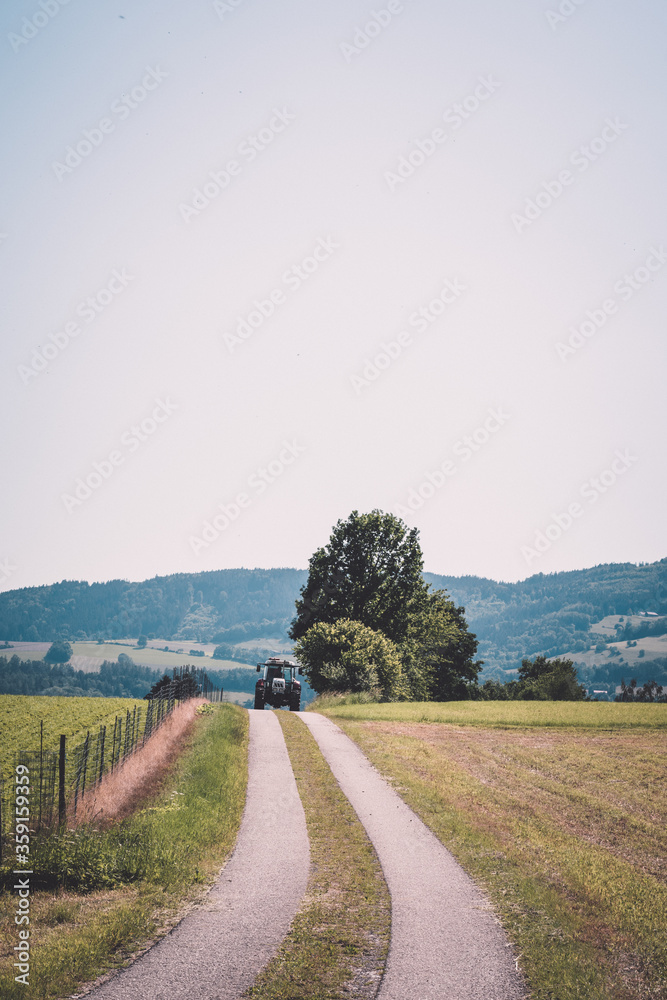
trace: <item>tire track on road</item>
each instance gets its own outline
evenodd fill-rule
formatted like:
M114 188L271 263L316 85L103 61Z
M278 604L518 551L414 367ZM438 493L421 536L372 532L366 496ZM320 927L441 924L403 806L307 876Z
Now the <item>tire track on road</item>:
M377 852L391 896L392 904L391 940L386 969L377 1000L523 1000L527 994L506 937L487 900L447 850L370 763L358 747L330 719L315 713L298 713L310 729L341 788L353 806Z
M309 872L310 854L304 813L279 722L273 712L250 712L249 776L246 803L236 847L213 888L198 907L188 914L171 932L133 964L87 994L93 1000L237 1000L276 951L287 932L305 891Z

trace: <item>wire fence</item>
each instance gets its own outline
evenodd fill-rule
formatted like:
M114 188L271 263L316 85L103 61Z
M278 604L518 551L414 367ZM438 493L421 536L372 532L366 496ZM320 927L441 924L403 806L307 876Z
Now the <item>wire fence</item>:
M49 831L65 824L68 817L73 818L85 799L107 774L112 773L147 743L169 716L176 705L195 697L204 697L213 702L223 701L223 690L212 683L202 668L181 667L173 669L173 677L164 676L146 697L147 707L137 706L115 717L113 724L100 725L97 732L88 731L84 740L73 747L68 747L66 737L61 735L58 749L43 749L43 724L40 725L40 750L18 750L15 756L14 774L28 775L29 781L29 832ZM14 837L14 819L19 816L16 797L27 790L16 785L14 779L0 773L0 862Z

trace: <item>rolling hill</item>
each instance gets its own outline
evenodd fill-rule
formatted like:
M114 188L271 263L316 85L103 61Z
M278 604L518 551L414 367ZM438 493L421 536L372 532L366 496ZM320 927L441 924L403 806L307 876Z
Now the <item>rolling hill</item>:
M133 639L144 633L150 640L224 646L228 658L251 663L271 648L288 650L287 630L294 613L294 602L307 578L307 570L278 568L274 569L234 569L159 577L139 582L116 580L105 583L69 582L0 592L0 641L48 642L59 636L79 641ZM649 564L606 564L587 569L546 575L538 574L518 583L504 583L473 576L457 577L425 573L426 582L448 591L457 604L465 606L468 624L479 640L478 656L485 661L484 675L506 679L524 657L567 655L587 668L591 681L597 672L612 681L620 669L648 672L667 677L667 640L661 647L661 639L667 632L667 560ZM651 620L647 612L661 617Z

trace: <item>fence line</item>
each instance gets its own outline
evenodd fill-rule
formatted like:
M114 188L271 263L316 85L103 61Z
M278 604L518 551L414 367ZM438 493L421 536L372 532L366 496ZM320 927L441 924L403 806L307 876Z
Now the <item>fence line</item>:
M145 745L169 716L177 704L195 697L205 697L214 702L223 701L223 689L214 686L202 668L181 667L173 669L173 678L163 678L146 697L147 702L145 713L142 705L115 717L113 729L102 723L95 737L89 730L84 741L73 747L66 748L65 738L61 736L59 750L45 750L43 744L43 722L40 723L40 747L38 751L19 750L15 756L15 764L27 766L30 777L31 814L30 826L34 832L52 830L66 822L67 811L74 816L84 799L101 781L106 773L110 773ZM0 773L0 862L13 834L14 798L15 786L12 776Z

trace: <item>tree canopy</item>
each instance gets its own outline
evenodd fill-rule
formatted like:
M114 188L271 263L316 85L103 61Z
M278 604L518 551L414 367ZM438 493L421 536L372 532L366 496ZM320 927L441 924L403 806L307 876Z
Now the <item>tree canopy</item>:
M539 656L533 661L524 659L519 670L519 681L515 696L523 700L584 700L587 689L578 684L576 668L571 660L565 659L548 660L543 656Z
M44 657L44 660L49 663L65 663L69 661L74 653L71 644L65 640L56 640L51 645Z
M468 631L463 607L457 607L444 591L432 592L421 576L423 561L416 528L411 530L398 518L375 509L368 515L353 511L346 521L337 521L327 546L317 550L311 558L309 576L296 603L297 613L289 632L297 642L295 649L315 692L379 690L383 699L446 700L473 697L481 664L473 660L477 647L476 637Z
M333 624L321 622L314 625L295 644L295 654L299 662L304 668L310 684L316 693L343 690L354 692L366 691L377 692L384 700L392 700L400 694L401 662L397 648L386 636L356 621L342 619Z
M311 556L307 581L296 604L296 616L292 622L289 634L292 639L300 639L316 623L332 624L341 619L359 622L398 643L408 635L410 617L424 601L427 587L422 578L423 564L417 529L409 530L400 519L377 510L361 515L355 509L345 521L339 520L333 529L329 543Z
M427 593L426 599L410 620L408 634L401 647L410 697L414 700L433 700L444 701L465 699L471 696L471 686L476 686L482 662L473 660L477 649L476 637L468 631L463 607L457 607L443 590Z
M643 686L638 686L636 678L632 678L629 685L626 685L624 679L621 680L621 693L615 697L615 701L620 702L667 702L667 692L663 692L663 686L658 684L655 680L651 680L644 683Z

